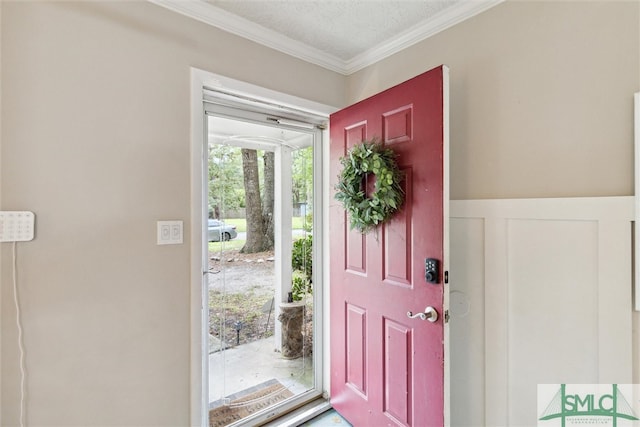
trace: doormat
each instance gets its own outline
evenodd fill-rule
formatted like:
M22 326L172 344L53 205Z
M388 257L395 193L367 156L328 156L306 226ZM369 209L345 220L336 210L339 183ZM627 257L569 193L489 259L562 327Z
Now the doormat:
M284 400L294 394L274 378L261 384L231 395L226 398L210 403L209 408L209 427L223 427L233 423ZM225 399L228 403L224 404Z

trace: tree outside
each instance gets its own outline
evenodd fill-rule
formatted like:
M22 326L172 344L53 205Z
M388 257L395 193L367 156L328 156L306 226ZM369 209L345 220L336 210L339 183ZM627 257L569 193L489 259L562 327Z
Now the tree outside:
M209 205L210 217L221 219L225 218L228 212L235 211L239 208L245 208L247 225L246 243L241 252L252 253L272 250L274 246L274 187L275 179L274 152L239 148L226 145L211 145L209 152ZM313 151L312 147L297 150L292 153L292 202L296 206L305 208L300 210L308 216L303 220L304 228L311 229L311 212L313 189Z
M226 216L226 212L245 207L245 196L243 184L241 154L239 148L216 144L209 147L209 207L210 217L220 219Z
M247 149L241 149L242 155L242 164L243 178L245 193L245 200L247 227L247 236L245 246L241 249L240 253L252 253L261 252L273 249L273 227L271 224L271 239L266 233L268 224L265 223L265 216L268 220L273 217L273 161L271 161L270 169L271 183L263 185L265 189L264 200L265 210L263 210L263 202L260 189L260 177L258 163L258 155L257 150ZM267 195L267 189L271 191ZM272 160L274 156L269 156ZM272 209L269 213L267 209Z

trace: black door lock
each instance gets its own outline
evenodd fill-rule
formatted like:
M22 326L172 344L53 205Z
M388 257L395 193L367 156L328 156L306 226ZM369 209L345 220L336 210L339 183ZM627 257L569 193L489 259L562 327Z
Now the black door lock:
M425 278L426 282L434 284L439 284L439 263L437 259L429 258L425 260Z

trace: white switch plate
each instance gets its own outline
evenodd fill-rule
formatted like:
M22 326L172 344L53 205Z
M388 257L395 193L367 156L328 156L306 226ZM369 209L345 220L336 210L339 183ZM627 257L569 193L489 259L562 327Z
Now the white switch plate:
M183 244L183 221L157 221L157 245L178 244Z
M34 224L35 216L33 212L27 211L0 211L0 242L7 242L30 241L34 239Z

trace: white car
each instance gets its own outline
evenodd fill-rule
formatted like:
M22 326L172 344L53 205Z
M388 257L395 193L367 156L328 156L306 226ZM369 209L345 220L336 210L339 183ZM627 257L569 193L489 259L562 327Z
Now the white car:
M237 237L236 226L234 225L227 225L223 222L218 220L212 219L208 219L208 241L213 242L222 241L220 240L227 241L233 239Z

